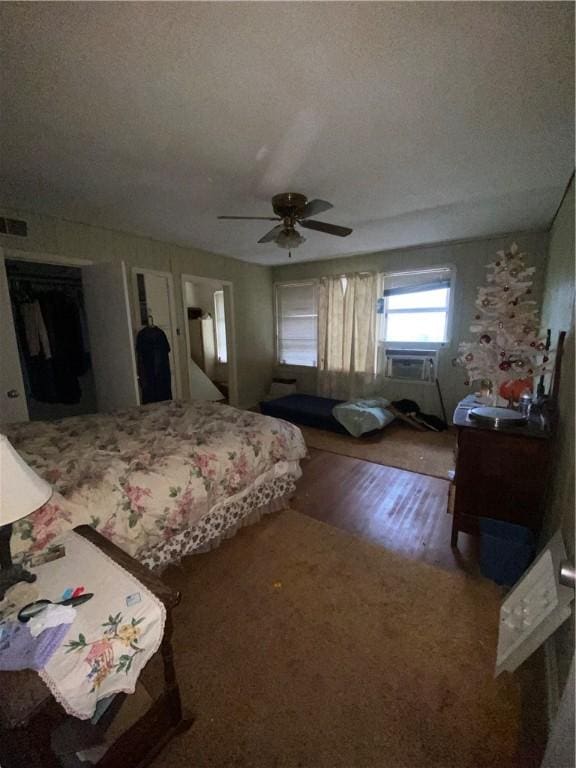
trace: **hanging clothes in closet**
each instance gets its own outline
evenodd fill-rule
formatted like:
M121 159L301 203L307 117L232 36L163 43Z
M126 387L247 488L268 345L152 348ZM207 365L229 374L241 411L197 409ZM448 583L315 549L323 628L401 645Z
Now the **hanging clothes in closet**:
M62 290L50 290L37 294L46 327L52 353L51 357L57 402L66 403L78 403L81 398L81 388L77 378L87 371L85 352L78 304L74 299Z
M40 402L74 404L79 402L82 394L78 377L86 372L88 366L82 333L79 308L74 298L61 290L39 291L33 294L29 290L26 300L17 302L18 318L22 332L21 337L25 342L24 357L28 374L28 380L32 397Z
M137 336L136 345L138 372L142 393L142 403L144 404L172 399L170 358L169 360L170 347L166 334L158 326L150 325L141 329Z

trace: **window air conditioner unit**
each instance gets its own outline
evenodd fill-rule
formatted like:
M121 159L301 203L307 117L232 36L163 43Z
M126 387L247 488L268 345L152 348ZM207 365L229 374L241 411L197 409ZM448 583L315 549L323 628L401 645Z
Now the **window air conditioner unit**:
M386 359L385 371L388 378L401 379L405 380L433 382L436 378L437 360L437 352L429 350L409 350L387 349L385 353Z

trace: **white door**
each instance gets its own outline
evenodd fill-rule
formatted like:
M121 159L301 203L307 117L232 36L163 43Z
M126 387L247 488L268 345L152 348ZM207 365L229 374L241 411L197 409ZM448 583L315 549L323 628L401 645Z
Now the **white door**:
M13 318L4 258L0 249L0 423L9 423L29 420L28 410Z
M134 316L136 333L145 325L154 325L160 328L166 335L170 348L169 356L171 373L171 386L173 397L177 398L181 396L180 385L177 328L174 299L172 276L168 273L156 272L135 267L133 271L134 303L135 311Z
M98 411L108 411L136 406L140 404L135 355L128 297L128 289L125 266L123 262L87 266L82 268L82 281L98 407Z

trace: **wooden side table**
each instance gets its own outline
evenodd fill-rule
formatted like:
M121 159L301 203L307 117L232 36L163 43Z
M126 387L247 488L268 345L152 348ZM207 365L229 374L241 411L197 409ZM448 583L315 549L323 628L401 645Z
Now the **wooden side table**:
M141 678L152 677L161 691L140 719L133 723L108 750L96 765L102 768L140 768L149 764L171 739L191 727L192 721L183 715L179 688L175 671L171 638L172 632L172 609L180 602L180 594L166 585L154 574L89 526L79 526L74 531L96 546L144 585L163 603L166 609L165 629L161 647L142 672ZM58 726L67 720L79 733L92 727L97 735L105 732L126 698L126 694L119 694L96 726L90 726L88 721L79 721L69 716L55 700L36 672L28 670L16 672L0 672L0 765L4 768L61 768L63 764L53 750L52 735ZM154 675L154 666L160 664L162 669Z
M455 476L449 497L453 517L451 545L456 546L459 531L478 535L480 518L486 517L527 527L537 536L541 527L550 456L551 429L535 420L521 426L496 429L475 422L468 417L469 404L464 401L455 410L453 421L457 429L457 447Z

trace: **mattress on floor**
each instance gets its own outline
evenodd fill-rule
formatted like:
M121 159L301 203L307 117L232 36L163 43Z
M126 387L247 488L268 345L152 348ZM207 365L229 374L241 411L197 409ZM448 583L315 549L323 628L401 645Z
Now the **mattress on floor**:
M262 414L282 419L297 424L338 432L342 434L348 434L347 430L335 419L332 413L334 407L345 401L309 395L297 394L292 394L277 399L260 402L260 408Z

